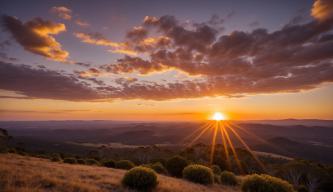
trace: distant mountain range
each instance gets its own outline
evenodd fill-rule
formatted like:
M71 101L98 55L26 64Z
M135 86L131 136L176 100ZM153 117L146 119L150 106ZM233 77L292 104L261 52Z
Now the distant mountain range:
M69 143L83 143L100 144L119 143L127 145L182 145L182 140L187 136L198 130L202 123L193 123L186 122L176 123L158 122L160 123L142 122L91 121L39 121L21 122L0 122L0 127L6 129L9 135L13 136L10 144L14 146L18 145L30 148L36 150L41 150L45 149L81 151L86 147ZM247 144L257 151L274 153L291 157L301 158L328 163L333 163L333 126L329 126L333 121L327 120L299 120L290 119L286 120L260 121L245 121L231 122L239 127L235 129ZM211 131L207 131L197 142L210 144L212 140L211 135ZM235 136L231 135L231 139L236 147L242 147L242 145ZM221 142L221 137L216 140Z

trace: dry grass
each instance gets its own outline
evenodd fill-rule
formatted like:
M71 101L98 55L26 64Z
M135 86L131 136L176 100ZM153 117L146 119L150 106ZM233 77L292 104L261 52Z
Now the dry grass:
M125 172L122 170L93 166L75 165L53 162L48 160L31 157L21 156L13 154L0 154L0 191L9 192L26 192L30 191L69 192L88 192L121 191L129 191L121 186L121 180ZM233 192L237 192L241 191L237 188L226 187L219 185L205 186L199 185L180 179L159 175L158 178L159 183L156 191L163 192L175 192L179 191L186 192L205 192L214 191Z

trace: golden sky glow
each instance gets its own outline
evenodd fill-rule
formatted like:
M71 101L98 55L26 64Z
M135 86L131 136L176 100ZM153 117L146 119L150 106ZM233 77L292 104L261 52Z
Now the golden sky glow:
M0 100L1 109L0 114L1 120L13 120L17 119L28 120L44 120L53 119L57 120L74 119L84 119L91 120L95 119L138 120L187 121L205 120L211 118L212 113L216 111L221 111L226 114L231 119L249 120L256 119L313 118L326 119L332 119L333 107L331 100L333 96L332 86L328 86L313 90L300 93L287 93L277 94L257 95L240 98L227 98L223 97L211 98L183 99L178 99L166 101L124 100L116 100L112 102L75 102L40 99L27 100L21 99L4 99Z

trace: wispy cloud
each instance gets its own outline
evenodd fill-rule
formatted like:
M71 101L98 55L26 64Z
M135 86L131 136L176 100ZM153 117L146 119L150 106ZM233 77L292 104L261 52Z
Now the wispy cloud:
M55 14L60 18L67 20L71 20L72 18L72 10L64 6L55 6L51 8L51 12Z

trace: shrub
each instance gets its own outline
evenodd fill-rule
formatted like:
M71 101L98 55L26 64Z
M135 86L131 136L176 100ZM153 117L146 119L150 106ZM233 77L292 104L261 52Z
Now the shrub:
M104 166L110 168L115 168L115 161L110 159L111 160L107 160L102 163L103 165Z
M124 169L128 170L134 167L135 165L134 163L128 160L119 160L121 161L117 161L115 164L115 167L119 169Z
M62 161L62 160L61 156L57 153L55 153L51 155L50 158L51 161L58 162Z
M126 173L123 178L122 181L123 186L128 187L132 189L143 191L147 191L151 190L156 187L157 183L157 177L156 172L151 169L146 167L138 166L140 167L135 167L126 172Z
M220 184L221 183L220 178L220 176L216 174L214 174L214 183L216 183Z
M219 166L217 165L212 165L211 168L213 171L213 173L218 175L221 174L221 170Z
M167 169L169 174L176 177L182 177L182 172L184 168L188 165L187 160L180 156L175 156L169 159L168 160L166 164Z
M83 159L77 159L77 163L80 164L86 164L86 161Z
M66 163L72 164L76 164L77 162L78 161L74 158L65 158L63 162Z
M227 171L223 171L220 176L220 178L221 184L233 186L238 184L238 182L236 177L234 173L232 172Z
M244 178L241 188L243 192L295 192L291 184L288 183L288 182L278 178L263 174L259 175L258 174L254 174L248 176Z
M183 178L196 183L205 184L203 185L212 184L214 181L214 175L212 170L208 167L202 165L194 164L192 165L190 165L184 168L183 173Z
M93 159L86 159L85 162L85 164L90 165L99 165L100 164L97 160Z
M155 172L166 175L168 173L166 169L160 162L157 162L153 164L152 163L151 167Z
M8 151L8 153L17 153L16 149L14 148L10 148Z

